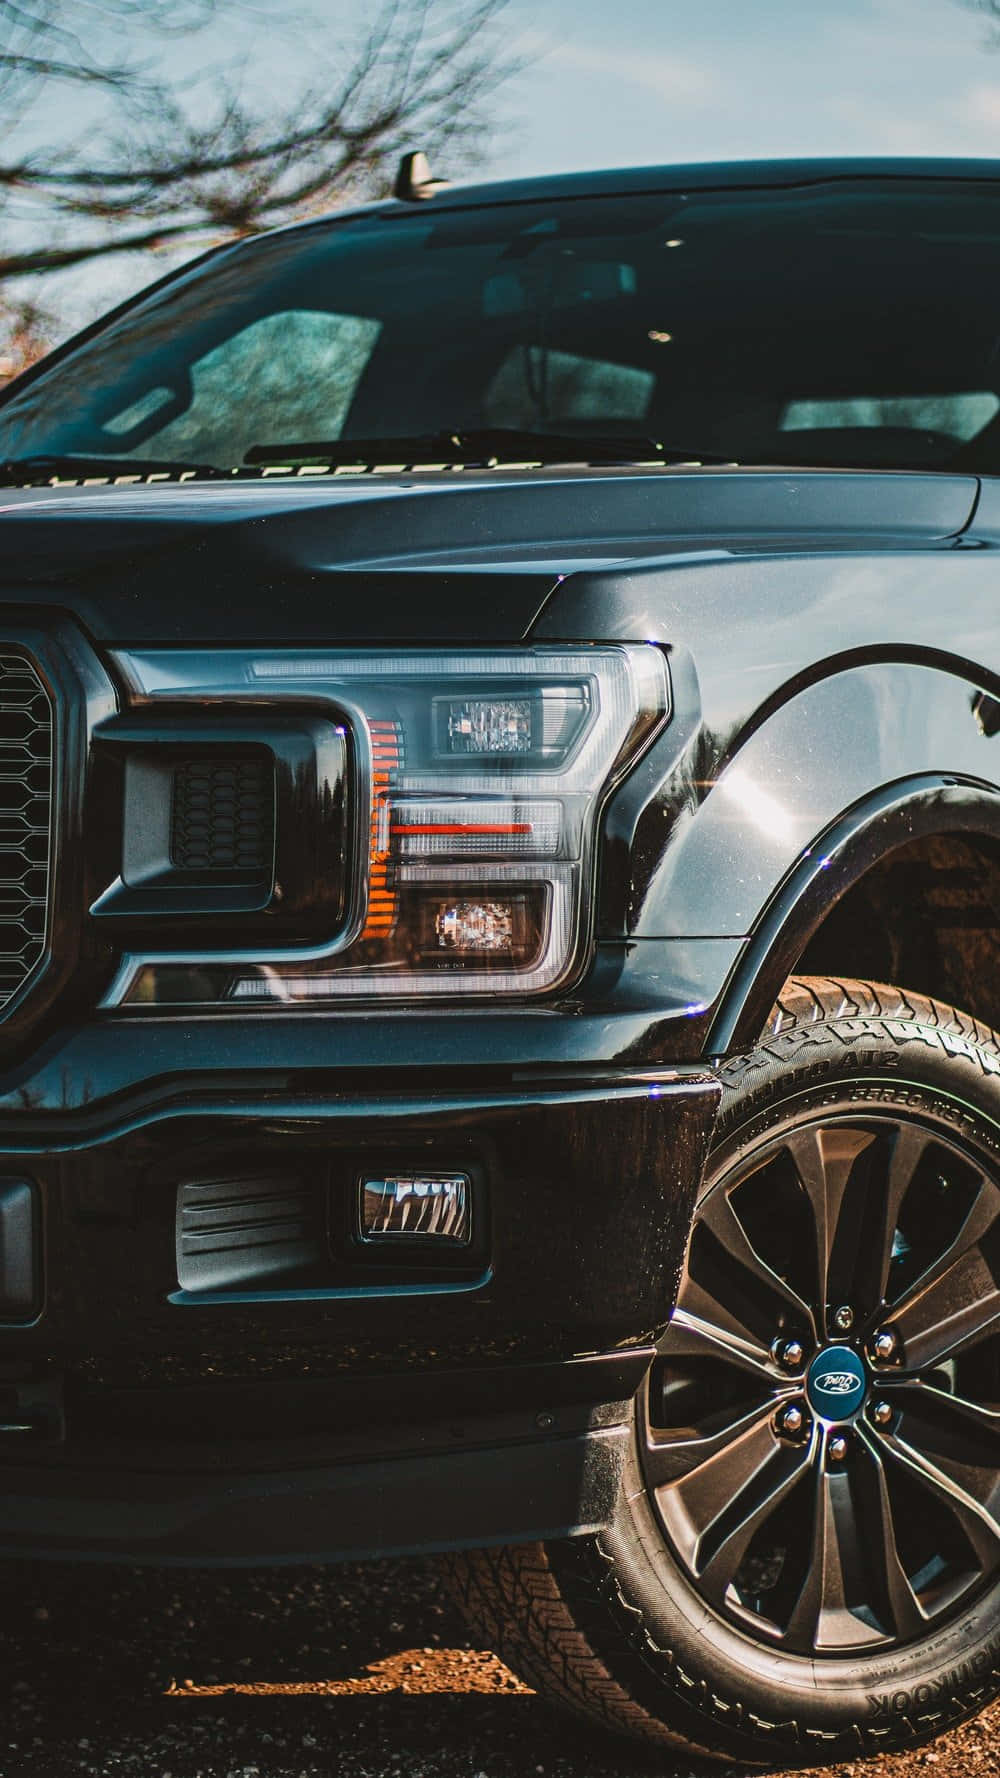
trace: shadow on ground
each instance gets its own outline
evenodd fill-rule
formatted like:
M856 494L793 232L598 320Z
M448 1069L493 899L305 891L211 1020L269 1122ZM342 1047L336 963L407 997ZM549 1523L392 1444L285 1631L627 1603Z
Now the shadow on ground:
M78 1778L133 1773L143 1778L420 1778L681 1778L692 1762L653 1760L561 1717L523 1687L489 1651L473 1648L430 1563L394 1562L325 1571L207 1574L39 1564L6 1564L0 1594L0 1775L4 1778ZM928 1766L925 1778L1000 1773L1000 1713L934 1748L932 1753L835 1769L838 1774L914 1774Z
M346 1778L420 1778L420 1774L530 1778L534 1772L624 1775L637 1768L610 1743L595 1764L593 1738L560 1720L486 1651L471 1649L463 1624L442 1591L433 1564L413 1562L300 1572L276 1570L215 1574L36 1564L7 1565L0 1600L0 1770L5 1778L45 1778L133 1772L150 1778L307 1778L335 1773Z

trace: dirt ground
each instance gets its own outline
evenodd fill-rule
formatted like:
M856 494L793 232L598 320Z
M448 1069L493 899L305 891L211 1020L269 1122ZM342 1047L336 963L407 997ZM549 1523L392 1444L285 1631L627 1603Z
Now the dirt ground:
M322 1572L261 1571L223 1575L28 1564L5 1566L0 1594L0 1778L112 1778L482 1778L683 1778L692 1762L653 1760L561 1717L523 1687L489 1651L473 1648L430 1563L394 1562ZM1000 1774L1000 1704L974 1724L917 1755L833 1767L839 1778L952 1778Z

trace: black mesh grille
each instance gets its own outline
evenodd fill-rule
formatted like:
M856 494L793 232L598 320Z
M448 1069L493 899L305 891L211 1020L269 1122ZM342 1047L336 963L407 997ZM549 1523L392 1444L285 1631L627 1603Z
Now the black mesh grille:
M7 1004L41 962L46 942L49 887L53 710L42 681L26 657L0 649L0 1010Z
M171 837L171 861L178 870L265 873L271 869L274 841L274 766L259 757L237 759L230 756L224 760L201 757L187 760L175 767L172 804Z

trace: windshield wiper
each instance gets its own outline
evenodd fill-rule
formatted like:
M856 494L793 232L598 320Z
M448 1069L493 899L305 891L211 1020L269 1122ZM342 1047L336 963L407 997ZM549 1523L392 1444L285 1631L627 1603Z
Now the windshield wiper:
M70 479L92 477L105 478L191 475L201 478L217 478L227 473L214 466L180 462L82 454L47 454L42 453L0 461L0 486L31 485L47 486L53 477Z
M396 464L406 467L437 464L487 467L526 460L551 464L631 464L662 461L718 464L732 462L731 458L697 450L692 452L642 435L566 434L527 429L500 427L461 429L425 435L254 444L245 454L246 465L321 463L334 466Z

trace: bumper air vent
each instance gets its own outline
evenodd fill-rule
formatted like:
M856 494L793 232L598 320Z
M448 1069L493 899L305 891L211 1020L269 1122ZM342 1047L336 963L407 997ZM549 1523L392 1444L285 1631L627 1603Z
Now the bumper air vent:
M50 699L36 670L26 656L0 649L0 1013L39 968L45 954L49 895L53 714Z
M325 1200L323 1191L294 1176L275 1173L182 1184L177 1197L176 1248L178 1282L182 1290L195 1292L273 1289L277 1284L294 1282L297 1276L316 1267L325 1253Z

